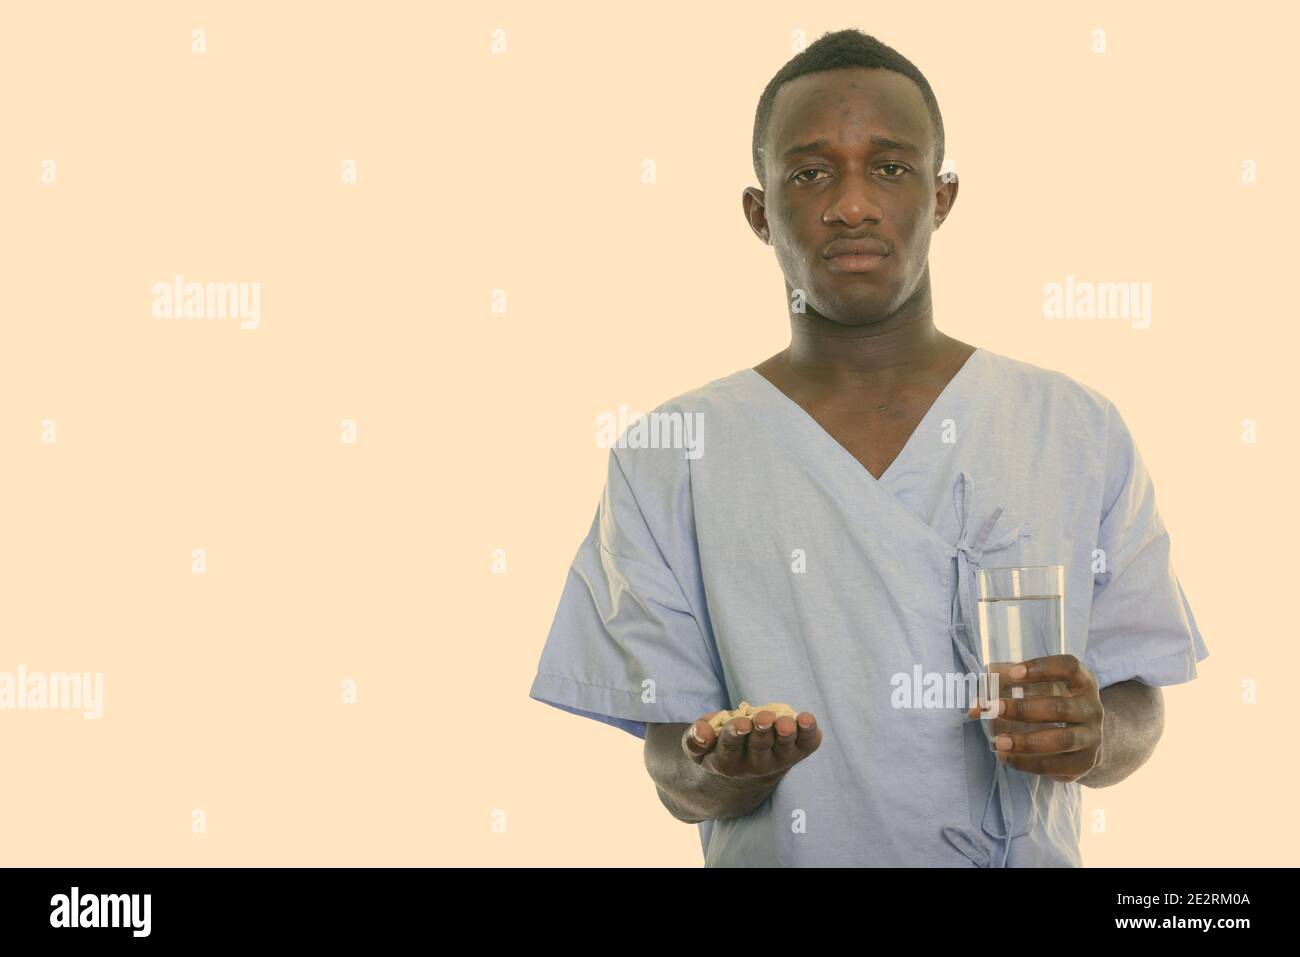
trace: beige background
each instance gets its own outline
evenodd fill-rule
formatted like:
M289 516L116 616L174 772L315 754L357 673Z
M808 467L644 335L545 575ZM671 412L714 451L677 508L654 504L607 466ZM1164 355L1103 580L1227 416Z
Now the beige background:
M778 352L789 338L779 269L742 219L754 108L767 81L803 41L852 25L911 57L935 87L963 187L931 254L938 327L955 337L1071 375L1113 399L1125 417L1154 478L1177 569L1211 652L1194 683L1167 689L1168 727L1154 759L1123 785L1084 793L1086 865L1295 865L1293 720L1295 484L1293 159L1294 19L1277 5L1027 4L821 5L805 20L784 4L576 6L173 3L5 5L0 26L0 259L5 297L0 335L0 668L105 673L103 719L62 711L0 710L0 862L17 865L500 864L700 865L698 832L661 809L632 736L526 698L566 571L596 507L607 453L595 444L595 416L624 404L637 411ZM193 280L262 282L262 324L152 318L151 287L178 272ZM1151 326L1042 318L1042 286L1066 278L1153 283ZM357 421L357 443L340 442L340 420ZM208 573L191 573L192 549L206 549ZM207 53L191 53L192 29L206 29ZM357 704L341 703L343 680L357 681ZM340 182L345 159L357 161L357 184ZM1242 161L1258 163L1258 183L1242 183ZM505 549L507 573L492 573L492 549ZM57 161L57 183L40 182L44 160ZM506 314L491 311L493 289L506 290ZM1090 52L1094 29L1106 31L1106 53ZM1242 442L1243 419L1257 422L1258 441Z

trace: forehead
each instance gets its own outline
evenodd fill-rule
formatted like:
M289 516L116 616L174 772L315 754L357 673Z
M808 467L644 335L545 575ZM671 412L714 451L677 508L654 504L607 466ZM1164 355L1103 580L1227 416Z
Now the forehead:
M909 78L893 71L881 69L845 68L800 76L782 85L775 98L768 131L769 158L779 158L782 151L792 145L820 138L845 146L865 144L872 133L894 134L923 148L932 146L933 135L927 106L919 87Z

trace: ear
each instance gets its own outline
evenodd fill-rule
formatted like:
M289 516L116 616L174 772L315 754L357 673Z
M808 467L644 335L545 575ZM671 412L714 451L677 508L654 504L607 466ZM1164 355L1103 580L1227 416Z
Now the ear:
M936 193L935 214L933 230L937 230L949 215L956 200L959 187L956 171L947 171L936 177Z
M746 187L742 194L742 206L745 217L751 229L766 246L771 244L769 223L766 216L764 192L756 187Z

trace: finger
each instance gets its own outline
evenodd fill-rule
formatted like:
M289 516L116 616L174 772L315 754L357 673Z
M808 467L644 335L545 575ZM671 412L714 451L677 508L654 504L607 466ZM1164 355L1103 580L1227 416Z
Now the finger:
M717 735L707 718L701 718L692 724L683 735L683 745L687 753L695 763L699 764L705 755L711 750L717 739Z
M1022 698L1000 699L1003 716L1009 720L1025 722L1061 722L1073 724L1089 724L1096 715L1096 705L1091 698L1054 695L1041 695Z
M989 699L1004 698L1021 698L1038 695L1066 694L1068 689L1058 680L1036 680L1029 674L1017 679L1011 677L1011 672L1025 666L1028 662L1009 662L992 662L984 668L986 687L984 703Z
M1058 755L1018 755L1009 753L1001 756L1001 760L1008 766L1023 771L1047 776L1059 782L1064 783L1075 779L1087 770L1082 764L1077 753Z
M1002 719L986 719L981 721L980 729L988 741L991 750L996 751L996 742L999 736L1004 734L1011 735L1019 726L1013 725Z
M973 705L968 714L968 720L978 720L993 721L1000 718L1004 714L1006 706L1003 702L1009 699L996 698L980 704Z
M773 730L775 738L772 751L773 757L778 764L787 765L793 762L798 755L797 745L798 727L796 720L788 716L780 716L773 725Z
M1011 732L999 734L994 740L995 748L1000 752L1008 752L1018 754L1041 754L1064 753L1079 751L1094 744L1095 740L1095 733L1090 727L1081 725L1069 725L1063 728L1046 729L1028 732Z
M1018 726L1012 724L1006 720L1001 718L995 719L988 719L986 725L989 735L995 737L1004 733L1011 734L1018 729Z
M1026 685L1033 682L1063 682L1072 694L1085 694L1096 689L1095 676L1072 654L1063 654L1029 659L1013 666L1002 680L1008 681L1013 685Z
M745 739L752 730L752 722L747 717L737 717L730 721L723 727L713 750L706 758L706 762L711 762L713 771L726 775L733 776L742 773L745 747Z
M798 727L796 745L796 749L805 757L819 747L822 740L821 730L814 716L808 712L803 712L798 715L796 722Z
M1009 672L1019 663L1014 661L991 662L984 666L982 674L984 685L979 692L982 697L978 703L1007 694L1007 689L1012 683Z
M753 729L746 742L746 762L752 771L763 773L772 770L772 752L774 741L772 728L776 715L770 711L759 711L752 716Z

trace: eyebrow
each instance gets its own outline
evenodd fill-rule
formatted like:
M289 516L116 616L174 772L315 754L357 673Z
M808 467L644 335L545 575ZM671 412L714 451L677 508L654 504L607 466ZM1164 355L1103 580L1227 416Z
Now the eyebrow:
M888 149L893 149L912 153L916 155L921 155L921 150L913 144L888 138L880 135L871 135L870 144ZM823 151L832 144L826 139L819 139L808 143L799 145L786 150L782 155L782 161L801 154Z

